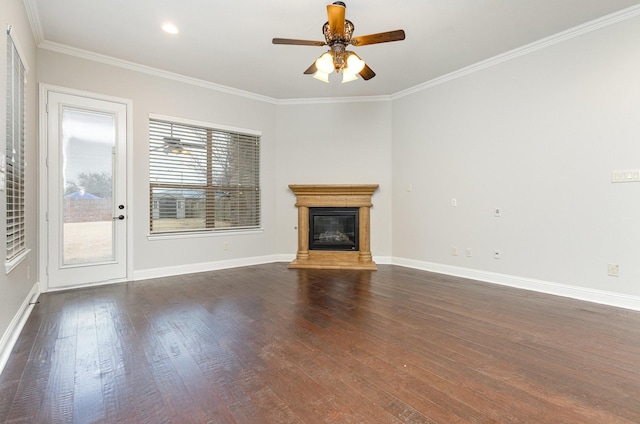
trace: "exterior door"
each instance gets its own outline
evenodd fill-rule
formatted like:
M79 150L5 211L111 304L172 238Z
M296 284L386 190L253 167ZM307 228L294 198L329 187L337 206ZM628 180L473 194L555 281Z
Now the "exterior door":
M52 91L47 91L47 171L48 175L47 208L47 264L48 288L58 288L103 282L127 280L127 243L126 166L127 104Z

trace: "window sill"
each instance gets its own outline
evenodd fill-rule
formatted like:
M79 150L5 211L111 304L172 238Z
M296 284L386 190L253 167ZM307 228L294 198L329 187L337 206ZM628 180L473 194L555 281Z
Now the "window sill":
M240 235L251 235L263 233L264 231L261 227L260 229L242 230L231 230L209 231L182 233L180 233L147 234L147 238L149 241L166 240L186 239L195 238L219 237L223 236L226 237Z
M31 250L29 249L25 249L24 251L13 259L9 261L5 262L5 273L8 274L24 260L28 255Z

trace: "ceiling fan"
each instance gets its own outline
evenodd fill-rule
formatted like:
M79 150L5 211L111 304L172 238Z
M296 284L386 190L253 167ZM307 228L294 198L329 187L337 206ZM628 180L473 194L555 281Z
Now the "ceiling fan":
M188 143L184 143L180 138L172 137L163 137L163 141L164 145L163 144L162 149L164 153L183 154L190 154L190 150L186 147Z
M174 124L168 124L169 135L161 138L159 134L151 139L151 151L161 151L167 154L174 154L189 155L198 150L203 149L205 143L198 143L193 140L193 137L189 137L192 141L186 141L174 134Z
M404 30L397 30L356 37L352 37L354 29L353 23L345 18L346 4L341 1L337 1L327 6L328 20L323 26L322 31L326 41L314 41L294 39L273 38L273 44L280 44L314 46L329 46L330 50L321 55L303 74L313 74L313 77L328 83L328 75L334 71L343 75L343 83L357 79L358 74L365 80L373 78L376 74L356 53L346 50L348 45L359 46L404 40L405 36Z

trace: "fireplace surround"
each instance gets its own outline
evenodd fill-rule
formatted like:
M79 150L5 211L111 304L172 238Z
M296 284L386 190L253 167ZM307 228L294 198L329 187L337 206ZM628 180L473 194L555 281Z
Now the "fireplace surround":
M371 197L378 187L377 183L367 185L288 185L296 196L296 206L298 210L298 249L295 260L289 264L289 268L344 269L377 270L370 251L370 219ZM319 223L320 234L313 235L314 221Z

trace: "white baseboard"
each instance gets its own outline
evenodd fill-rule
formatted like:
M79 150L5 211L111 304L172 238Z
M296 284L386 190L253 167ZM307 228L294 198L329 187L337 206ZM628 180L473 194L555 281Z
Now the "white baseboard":
M2 373L15 344L33 308L33 305L39 296L39 286L36 282L26 297L0 340L0 374Z
M564 284L484 271L401 258L392 258L392 264L422 270L481 281L496 284L554 295L601 304L633 310L640 311L640 297L618 293L573 286Z
M279 262L289 263L296 258L296 254L275 254L272 255L211 262L150 269L144 270L134 271L133 278L134 281L171 276L233 268ZM392 258L389 256L379 256L372 259L378 264L392 264Z
M627 309L640 311L640 297L636 296L574 286L553 282L466 268L390 256L377 256L372 259L378 264L396 265L475 280L575 299ZM277 254L271 255L177 266L134 271L134 280L139 280L233 268L279 262L289 262L296 258L294 254Z
M144 270L134 271L133 278L134 281L171 276L218 270L248 266L277 262L283 262L292 260L296 256L282 255L269 255L267 256L253 257L202 263L175 266L149 269Z
M374 262L379 265L389 265L393 264L393 258L390 256L374 256L373 259Z

